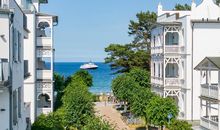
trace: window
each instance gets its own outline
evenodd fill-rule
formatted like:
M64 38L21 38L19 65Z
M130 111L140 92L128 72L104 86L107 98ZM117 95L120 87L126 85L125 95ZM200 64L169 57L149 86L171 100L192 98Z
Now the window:
M154 46L155 48L156 41L156 37L155 36L153 37L154 39L153 38Z
M13 91L13 102L12 100L13 104L13 125L16 125L17 123L17 91L15 91L17 90Z
M50 98L48 94L40 94L38 97L38 108L51 108L51 102Z
M21 51L22 41L21 34L22 33L18 32L18 59L20 63L22 60L22 54L21 56L22 49Z
M21 92L21 88L22 87L18 88L18 118L21 118L21 107L22 97L20 96L22 96Z
M155 66L156 66L154 62L153 70L154 70L153 74L154 72L154 78L155 76L155 68L156 70Z
M158 77L160 77L160 72L161 74L160 69L161 71L160 64L159 62L158 66L158 70L159 74L158 72Z
M16 29L14 27L13 30L13 59L16 63L18 60L18 34Z

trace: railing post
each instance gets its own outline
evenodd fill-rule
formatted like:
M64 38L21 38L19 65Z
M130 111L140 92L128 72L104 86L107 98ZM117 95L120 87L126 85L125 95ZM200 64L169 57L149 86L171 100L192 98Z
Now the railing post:
M3 81L3 68L1 58L0 61L0 81Z

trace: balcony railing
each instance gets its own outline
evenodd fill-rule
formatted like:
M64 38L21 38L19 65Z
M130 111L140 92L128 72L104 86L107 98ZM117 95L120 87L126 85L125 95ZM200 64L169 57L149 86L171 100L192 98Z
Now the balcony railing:
M180 53L184 51L184 47L183 46L175 45L166 45L165 48L165 53Z
M43 70L37 69L37 79L42 80L52 80L52 71L50 70Z
M212 130L219 130L218 127L218 122L211 120L207 119L209 118L201 117L200 125L205 128Z
M40 47L51 47L52 45L52 38L50 37L37 37L37 46Z
M37 115L39 115L43 113L44 114L48 114L53 111L52 110L51 108L37 108Z
M151 47L151 54L158 54L163 53L163 46L159 46L155 47Z
M201 87L201 96L209 97L212 98L217 99L220 97L218 95L219 91L218 84L213 84L209 85L207 84L202 84Z
M184 80L179 78L165 78L165 86L175 87L179 87L183 85L184 84Z
M4 85L3 86L7 85L7 84L9 81L9 64L7 59L0 59L0 85Z
M151 82L152 84L163 85L163 78L153 77L151 77Z
M7 9L9 8L9 0L0 0L0 8Z

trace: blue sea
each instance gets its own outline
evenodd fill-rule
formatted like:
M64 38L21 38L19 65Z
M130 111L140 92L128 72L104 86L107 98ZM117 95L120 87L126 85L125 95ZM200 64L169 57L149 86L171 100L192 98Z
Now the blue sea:
M111 92L111 82L115 75L113 75L110 66L107 64L103 64L105 63L97 62L99 63L94 63L99 66L99 68L95 70L88 70L89 72L93 77L93 85L90 89L90 92L95 93L102 93ZM54 64L54 68L55 72L56 72L64 76L65 77L67 77L73 74L77 71L80 70L80 66L85 63L79 62L57 62Z

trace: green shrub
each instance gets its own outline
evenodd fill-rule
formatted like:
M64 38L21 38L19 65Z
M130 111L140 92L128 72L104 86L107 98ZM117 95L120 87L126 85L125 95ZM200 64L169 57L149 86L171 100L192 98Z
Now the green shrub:
M170 129L168 130L192 130L192 125L187 122L188 121L177 120L173 120L170 124L168 128Z

